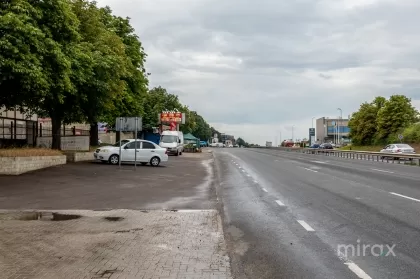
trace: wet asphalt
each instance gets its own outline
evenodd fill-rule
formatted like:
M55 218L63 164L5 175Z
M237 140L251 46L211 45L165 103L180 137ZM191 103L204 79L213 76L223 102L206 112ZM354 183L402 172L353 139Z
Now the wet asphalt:
M420 268L420 167L331 157L327 156L254 149L220 148L214 150L218 198L223 210L225 235L230 253L234 278L419 278Z

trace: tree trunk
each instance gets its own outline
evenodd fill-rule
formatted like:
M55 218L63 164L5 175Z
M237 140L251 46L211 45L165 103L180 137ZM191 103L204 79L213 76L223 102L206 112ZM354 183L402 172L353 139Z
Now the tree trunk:
M97 122L90 124L90 146L97 146L98 144L99 137L98 132L98 126Z
M61 148L61 119L55 118L56 117L51 117L52 121L52 149L56 149L60 150Z

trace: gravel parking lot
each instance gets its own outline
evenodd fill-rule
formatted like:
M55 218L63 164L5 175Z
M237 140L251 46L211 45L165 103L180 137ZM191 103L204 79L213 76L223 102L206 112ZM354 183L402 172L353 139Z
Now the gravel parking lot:
M92 209L96 210L107 209L205 209L214 208L215 195L211 186L212 170L211 165L213 161L211 153L206 152L190 154L186 153L179 157L171 156L168 162L159 167L143 166L125 165L121 167L98 163L76 163L50 168L21 175L17 177L5 176L0 176L0 209Z

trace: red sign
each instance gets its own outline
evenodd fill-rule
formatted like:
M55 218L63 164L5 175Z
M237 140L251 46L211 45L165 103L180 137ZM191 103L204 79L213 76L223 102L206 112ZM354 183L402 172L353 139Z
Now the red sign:
M182 121L182 112L162 112L160 115L160 119L162 123L172 123L170 122L181 123Z

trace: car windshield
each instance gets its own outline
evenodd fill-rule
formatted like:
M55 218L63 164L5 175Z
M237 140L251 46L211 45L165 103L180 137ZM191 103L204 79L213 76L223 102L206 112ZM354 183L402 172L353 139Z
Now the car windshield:
M129 140L121 140L121 146L129 142ZM120 146L120 142L118 142L113 145L115 147L119 147Z
M399 148L410 148L412 147L406 144L397 144L395 145Z
M161 138L161 142L166 143L170 143L177 142L177 136L171 135L163 135Z

